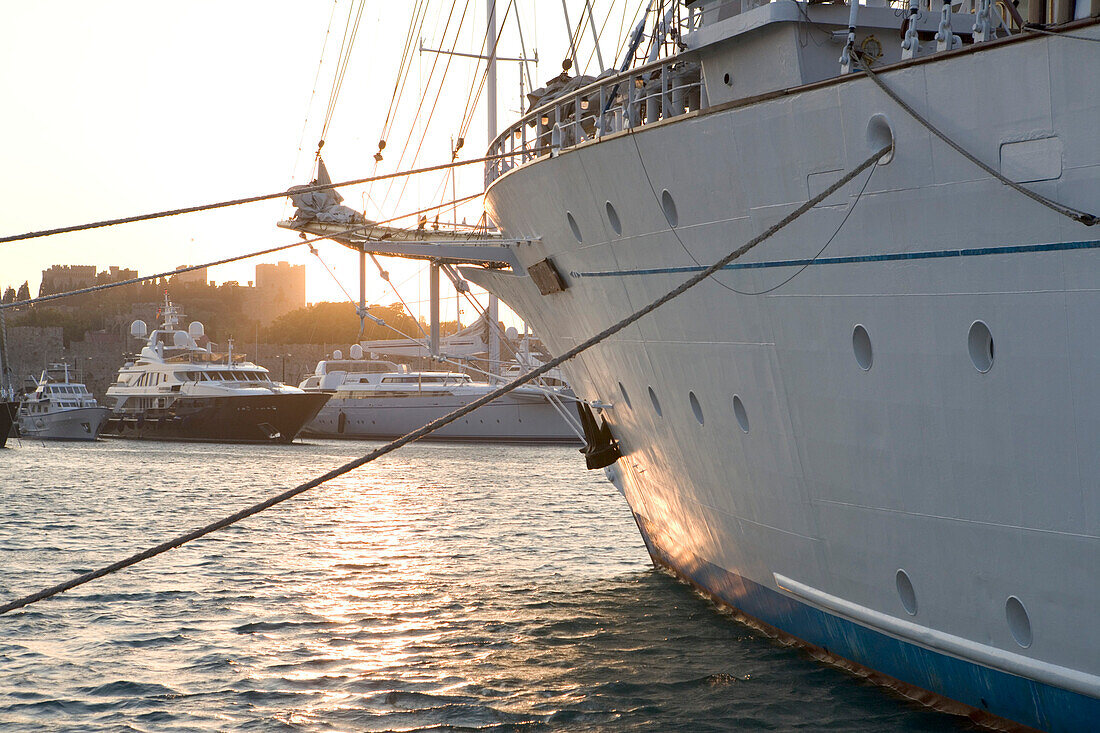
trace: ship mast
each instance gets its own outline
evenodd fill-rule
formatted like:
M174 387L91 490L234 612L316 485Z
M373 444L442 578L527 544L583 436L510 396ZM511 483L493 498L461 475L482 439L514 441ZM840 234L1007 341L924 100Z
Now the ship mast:
M497 35L496 22L496 0L487 0L488 49L487 72L487 145L492 145L497 136L497 85L496 62ZM495 375L500 373L500 344L498 324L499 301L495 295L490 294L487 313L489 322L487 325L489 349L489 372Z

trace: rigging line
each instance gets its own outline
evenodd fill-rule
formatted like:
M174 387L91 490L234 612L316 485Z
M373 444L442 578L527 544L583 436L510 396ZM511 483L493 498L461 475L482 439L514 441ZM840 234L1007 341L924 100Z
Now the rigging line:
M416 112L410 126L397 163L398 167L402 165L414 134L416 125L419 120L432 83L441 54L433 54L433 58L425 88L425 92L420 98ZM438 101L453 58L453 54L447 54L447 58L432 107L429 113L428 124L438 105ZM470 0L466 0L463 12L459 19L451 49L452 53L457 46L463 23L470 6ZM440 45L443 46L457 5L457 0L453 0L444 28ZM382 208L387 204L395 182L390 182L382 199ZM414 164L426 136L422 134L420 144L410 164Z
M422 134L410 163L414 164L418 158L427 137L427 130L430 125L431 120L438 108L439 99L443 88L443 80L441 80L440 85L437 91ZM452 53L448 57L444 70L443 79L445 79L454 56ZM407 180L402 182L402 186L398 196L399 201L404 195L409 183ZM511 9L510 5L506 10L501 26L503 28ZM451 51L453 52L457 45L458 34L457 31ZM465 138L465 130L459 134L460 139ZM490 54L496 55L496 44ZM488 71L488 64L486 64L486 75ZM497 42L501 38L498 33ZM452 151L453 156L456 151Z
M405 44L386 117L382 128L381 137L382 141L387 138L398 98L403 89L411 70L411 53L414 36L418 37L422 31L424 22L426 18L427 0L418 0L414 8L406 38ZM417 22L419 18L419 26Z
M877 160L871 168L863 185L849 205L843 217L833 233L812 257L792 274L777 284L758 292L749 292L737 290L731 286L726 286L729 290L743 295L754 296L765 295L775 291L789 283L804 271L822 255L842 229L864 193L879 164Z
M67 292L39 297L7 304L0 304L0 311L58 299L147 281L163 277L167 277L204 268L212 267L279 251L301 245L356 233L412 216L416 216L438 208L449 206L455 202L448 202L444 204L366 225L358 225L340 232L327 234L272 248L213 262L181 268L176 270L111 283L107 283ZM479 193L463 198L466 200L484 195ZM365 236L371 236L369 230Z
M413 118L409 125L409 131L407 135L397 162L398 167L403 164L416 127L419 121L433 81L441 54L434 54L428 76L423 93L419 95L419 101ZM447 33L449 32L458 0L453 0L447 16L440 39L440 47L445 46ZM453 49L457 44L458 37L461 32L461 27L469 7L470 0L466 0L465 6L456 29ZM403 95L405 86L411 73L412 63L412 57L410 48L410 58L405 77L402 81L399 96ZM384 206L388 199L394 185L390 183L380 205ZM441 91L449 66L450 56L445 66L443 75L439 82ZM426 11L420 27L421 33L427 16Z
M337 70L333 77L330 94L323 123L321 139L324 140L324 132L327 127L332 105L332 100L335 93L340 62L343 58L345 48L347 43L351 22L352 13L355 5L354 1L349 4L348 16L345 24L345 28L341 43L340 49L338 53Z
M464 121L469 110L470 96L473 92L473 79L477 79L477 72L480 67L482 59L487 61L487 58L479 58L475 64L474 73L471 79L470 90L467 94L466 98L466 102L460 119ZM490 31L489 24L486 22L482 40L478 50L478 57L486 57L490 54L485 53L488 47L489 31ZM497 30L498 41L502 31L502 24ZM505 12L510 12L511 8L510 3Z
M253 203L290 196L286 190L280 192L240 198L223 201L118 218L0 237L0 244L93 229L132 223ZM294 193L306 193L320 191L433 172L466 165L479 164L513 156L512 152L461 161L457 161L387 174L381 174L329 184L320 184L302 187ZM550 147L535 149L536 153L550 151Z
M347 290L342 283L328 266L326 262L322 259L317 249L311 243L308 246L311 253L315 256L318 261L345 295L353 304L358 304L357 303ZM362 334L362 328L360 331L360 337Z
M547 401L562 418L578 438L584 443L585 437L576 420L565 409L561 402L565 400L570 400L579 404L588 404L587 401L573 395L567 395L554 391L548 387L544 388L540 379L538 385L531 388L541 392ZM505 334L500 327L499 323L491 322L488 314L468 289L463 294L467 301L471 303L478 314L485 322L488 328L496 329L500 338L499 343L503 344L515 363L527 368L528 364L521 362L518 352L512 348ZM471 365L470 368L489 377L489 382L500 376L491 372L487 372Z
M583 442L584 438L583 432L574 419L565 409L561 402L566 401L589 404L575 395L568 395L557 392L539 382L539 385L529 385L528 389L537 392L546 398L548 402L563 419L575 435ZM441 363L447 364L485 376L492 378L498 376L477 367L472 363L457 361L441 354L429 357ZM367 315L372 321L392 331L405 339L415 342L422 347L421 340L412 336L381 318ZM354 300L332 272L328 271L358 311L357 301ZM420 326L416 318L412 316L426 341L430 339ZM516 362L519 363L518 355L508 346L516 358ZM361 324L360 335L361 340L363 333L363 328Z
M319 260L352 304L358 306L358 301L354 299L338 278L327 265L314 248L310 245L310 250ZM491 324L484 310L476 300L470 298L470 293L463 293L479 315L484 319L488 327L494 327L500 332L499 324ZM441 362L469 368L479 373L490 376L497 376L472 366L439 355L431 357ZM417 338L382 320L380 324L388 328L399 335L409 340L419 342ZM406 301L401 300L402 305L416 323L422 335L427 339L428 335L419 324L418 320L409 307ZM379 269L383 280L389 283L389 276L372 253L371 258ZM518 363L518 353L503 339L504 346ZM413 301L418 305L428 301L423 300ZM417 277L424 271L420 269L413 277ZM580 398L573 398L580 402ZM395 294L401 295L395 290ZM505 336L501 331L501 337Z
M476 92L469 107L469 115L465 120L461 129L460 136L465 137L473 118L476 107L487 82L488 76L488 64L486 64L486 68L482 76ZM505 13L498 30L495 41L489 55L492 57L497 57L497 50L512 7L511 3L506 9ZM493 141L488 141L489 145Z
M840 189L890 151L891 146L885 146L833 184L763 232L639 310L616 322L555 358L468 404L370 452L309 481L232 514L108 565L58 584L18 598L0 606L0 615L40 601L159 555L266 510L360 467L426 436L521 386L537 379L558 366L606 340L702 282L779 231Z
M337 90L337 99L333 99L333 113L335 109L346 76L346 72L351 60L354 46L358 39L358 33L361 22L362 16L366 6L366 0L361 0L354 25L352 30L352 34L340 73L339 84Z
M338 69L338 79L334 94L330 101L330 107L322 131L321 142L319 146L318 155L321 145L327 136L327 132L333 118L338 100L341 93L347 69L349 65L354 45L358 37L358 32L363 12L365 8L365 0L361 0L348 44L347 50Z
M390 279L389 274L382 266L374 253L368 253L371 259L378 269L380 277L387 283L406 311L416 324L418 329L425 338L430 338L421 325L418 317L413 312L401 295L399 291ZM417 278L423 270L421 267L416 273Z
M877 159L861 188L855 197L849 204L840 222L834 231L818 251L814 255L792 274L778 284L758 292L743 291L726 284L716 279L715 283L737 294L749 296L765 295L776 290L790 282L818 259L839 233L847 221L865 191L878 165ZM634 143L642 170L655 201L661 207L661 202L636 138L636 132L632 130L630 136ZM670 230L684 251L697 265L699 263L681 237L676 227L670 225Z
M602 39L604 33L608 26L614 7L617 3L617 0L612 0L607 12L604 16L601 26L596 35L596 44L586 60L586 68L588 68L596 54L597 47ZM612 59L612 66L615 62L615 59ZM590 22L592 19L592 15L590 12Z
M135 284L201 269L221 265L276 252L327 238L328 237L317 237L312 239L299 241L246 254L231 257L209 263L181 268L175 270L114 282L101 284L62 293L47 295L6 304L0 304L0 311L19 307L35 305L40 303L127 285Z
M534 91L533 80L531 74L523 35L521 18L519 10L517 6L516 11L517 19L516 24L521 50L521 58L523 58L521 65L522 70L526 78L528 91ZM516 0L510 1L514 5ZM522 100L521 102L521 114L522 112Z
M625 23L629 6L629 2L624 2L623 14L620 26L619 36L620 40L616 53L615 62L617 65L619 60L624 54L629 45L631 33L623 33L628 27ZM639 13L643 16L648 12L648 0L639 4L631 17L630 28L635 27L640 20Z
M320 57L311 92L307 105L307 109L300 136L296 155L291 177L292 183L297 172L297 167L300 161L301 155L309 120L310 114L315 97L319 79L323 64L328 41L338 2L338 0L333 0L333 5L332 9L324 37Z
M873 72L861 53L857 49L855 56L858 65L873 82L877 86L915 120L972 163L997 180L1042 205L1060 214L1087 226L1096 225L1100 220L1094 215L1057 202L1017 183L991 167L966 150L961 145L950 138L919 113L883 82L877 73Z
M476 96L472 85L467 97L466 107L462 117L463 122L460 128L460 137L464 137L473 119L478 101L487 81L489 68L488 59L486 59L486 65L477 89ZM510 3L506 8L503 18L499 23L493 45L491 49L486 56L492 58L496 58L498 54L498 47L514 4ZM485 37L482 47L483 49L488 47L489 28L487 23Z

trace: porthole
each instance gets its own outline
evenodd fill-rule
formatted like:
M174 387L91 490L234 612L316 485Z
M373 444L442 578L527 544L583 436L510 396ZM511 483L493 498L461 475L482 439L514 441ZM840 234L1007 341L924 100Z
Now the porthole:
M622 382L618 382L618 386L621 394L625 403L628 408L632 408L632 405L629 396L625 387Z
M864 326L858 324L853 328L852 340L853 352L858 365L862 370L867 371L871 368L873 360L873 355L871 343L868 333Z
M1021 601L1016 596L1011 596L1007 599L1005 609L1006 619L1010 632L1019 646L1026 648L1031 646L1033 638L1029 616Z
M734 414L739 425L743 432L748 433L749 431L749 421L745 407L740 397L735 394L732 399Z
M704 417L701 405L694 392L689 392L689 402L693 413L699 425L704 425Z
M896 586L898 595L905 610L909 615L916 615L917 611L917 602L914 589L911 581L908 575L903 569L898 569L896 575Z
M968 347L971 360L975 368L982 373L988 372L992 367L994 359L994 342L989 328L983 321L975 321L970 328L968 338Z
M674 228L678 225L678 214L675 202L672 196L668 190L664 190L661 195L661 204L666 219L670 226Z
M652 404L654 410L658 416L662 416L662 410L657 396L655 392L651 386L648 389L649 396L651 400Z
M580 229L575 219L571 213L567 211L566 215L567 221L574 237L578 243L582 243L582 238Z
M731 76L729 73L725 73L723 77L723 82L728 86L730 86L732 82Z
M616 235L622 235L622 225L616 210L609 200L605 205L607 215L609 223Z

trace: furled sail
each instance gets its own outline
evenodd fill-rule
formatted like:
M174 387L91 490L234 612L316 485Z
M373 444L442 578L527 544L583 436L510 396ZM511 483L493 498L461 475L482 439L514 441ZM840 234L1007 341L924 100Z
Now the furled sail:
M342 205L343 198L335 189L309 190L313 187L331 185L332 180L322 159L318 157L318 170L316 179L307 186L300 185L291 187L287 192L297 210L293 218L297 221L316 221L326 223L349 224L363 224L368 222L362 214L348 206Z

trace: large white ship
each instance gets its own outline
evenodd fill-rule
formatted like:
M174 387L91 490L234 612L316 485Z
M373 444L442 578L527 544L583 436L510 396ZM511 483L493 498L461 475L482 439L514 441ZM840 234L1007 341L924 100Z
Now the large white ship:
M463 275L505 300L559 354L652 301L772 225L888 143L894 147L876 166L712 278L563 367L579 396L598 404L624 454L607 472L628 499L653 559L762 626L875 673L876 679L980 718L987 714L1043 730L1093 730L1100 720L1100 379L1100 232L1020 194L1004 178L1071 209L1100 214L1100 11L1095 2L1051 3L1057 21L1080 19L1040 32L1020 28L1005 4L862 5L700 0L684 3L685 27L657 31L675 36L681 51L566 93L534 109L495 139L489 154L511 154L488 170L487 207L516 263L511 270L466 268ZM862 57L880 81L930 124L924 124L857 68ZM993 169L987 173L932 133L930 125Z

